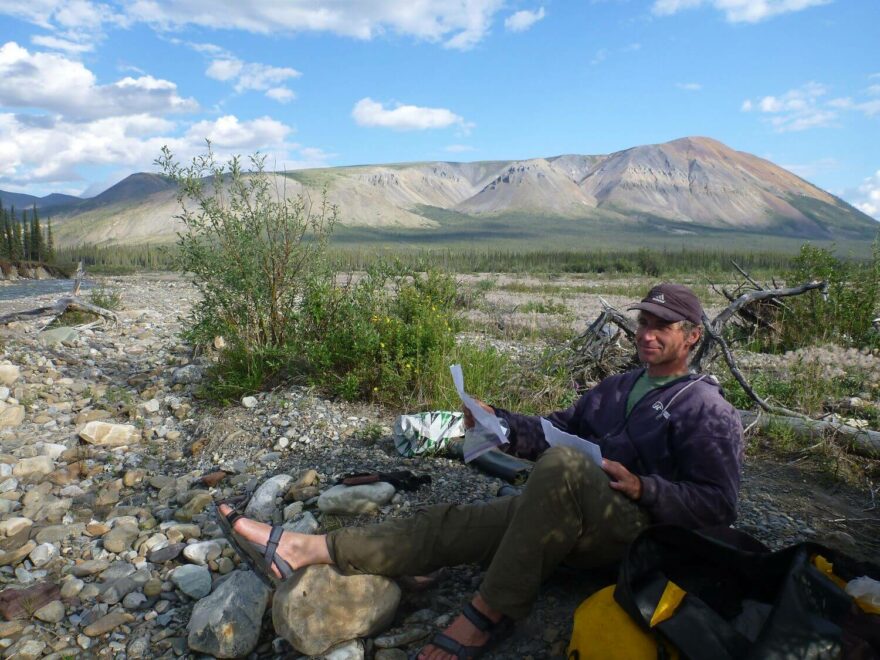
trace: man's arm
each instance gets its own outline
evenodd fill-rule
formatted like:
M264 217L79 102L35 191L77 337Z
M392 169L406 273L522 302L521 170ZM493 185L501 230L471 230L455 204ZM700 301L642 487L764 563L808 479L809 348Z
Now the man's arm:
M494 414L506 422L510 430L508 445L501 447L504 452L526 459L535 460L549 447L545 439L539 416L533 416L514 413L497 407ZM566 410L554 412L546 417L555 427L563 431L577 435L581 435L580 422L587 393Z
M676 480L669 480L657 475L644 475L640 477L642 491L638 502L647 509L656 523L676 524L692 528L726 525L735 521L742 455L742 427L738 416L732 407L722 400L718 403L702 405L701 409L682 417L673 433L672 448L677 470Z

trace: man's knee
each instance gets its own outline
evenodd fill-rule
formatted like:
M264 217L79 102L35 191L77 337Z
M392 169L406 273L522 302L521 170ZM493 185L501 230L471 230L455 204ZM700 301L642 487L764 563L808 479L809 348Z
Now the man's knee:
M607 483L607 477L602 469L584 454L570 447L552 447L543 453L537 461L529 482L533 480L536 474L546 475L550 478L561 483L566 483L571 486L581 487Z

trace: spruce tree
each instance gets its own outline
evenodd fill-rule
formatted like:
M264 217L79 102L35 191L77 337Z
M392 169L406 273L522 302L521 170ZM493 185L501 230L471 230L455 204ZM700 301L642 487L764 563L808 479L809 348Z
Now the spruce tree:
M7 212L2 205L2 201L0 201L0 256L7 259L11 258L11 240L10 229Z
M46 255L45 259L46 263L53 264L55 263L56 256L55 251L54 239L51 222L51 217L47 221L46 238L45 236Z
M26 209L22 213L21 223L20 221L22 236L23 258L26 262L32 260L31 230Z
M40 262L44 261L45 257L45 248L44 241L36 206L34 203L32 210L31 221L31 246L32 260Z
M22 228L20 223L16 217L14 207L12 207L10 213L10 223L12 226L12 242L10 258L14 261L18 261L23 259L23 245Z

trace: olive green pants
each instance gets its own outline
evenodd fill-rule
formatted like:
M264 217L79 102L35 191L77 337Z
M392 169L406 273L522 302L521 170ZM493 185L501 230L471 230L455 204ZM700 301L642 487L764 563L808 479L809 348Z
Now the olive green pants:
M491 607L515 619L527 615L538 595L541 582L561 563L576 567L593 568L609 564L621 558L626 547L650 521L647 513L635 503L609 487L609 479L603 470L575 450L560 447L547 450L536 463L523 494L470 505L439 505L419 510L412 518L391 520L371 526L341 529L330 533L327 538L330 555L339 570L347 574L378 574L390 577L427 574L442 567L464 564L481 564L487 569L479 592Z

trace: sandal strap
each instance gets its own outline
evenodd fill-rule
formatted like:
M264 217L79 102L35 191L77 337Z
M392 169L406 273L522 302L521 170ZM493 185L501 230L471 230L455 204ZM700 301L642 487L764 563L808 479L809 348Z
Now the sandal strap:
M448 636L445 633L439 632L432 637L430 644L447 652L459 660L466 660L477 657L483 649L482 647L466 646Z
M464 605L462 612L463 616L481 632L490 632L496 624L484 614L475 608L470 602Z
M243 514L233 508L229 513L225 515L226 519L230 525L230 526L234 525L237 520L243 517Z
M267 565L271 566L274 562L275 556L279 543L284 531L283 527L277 526L272 526L264 554L264 559Z

